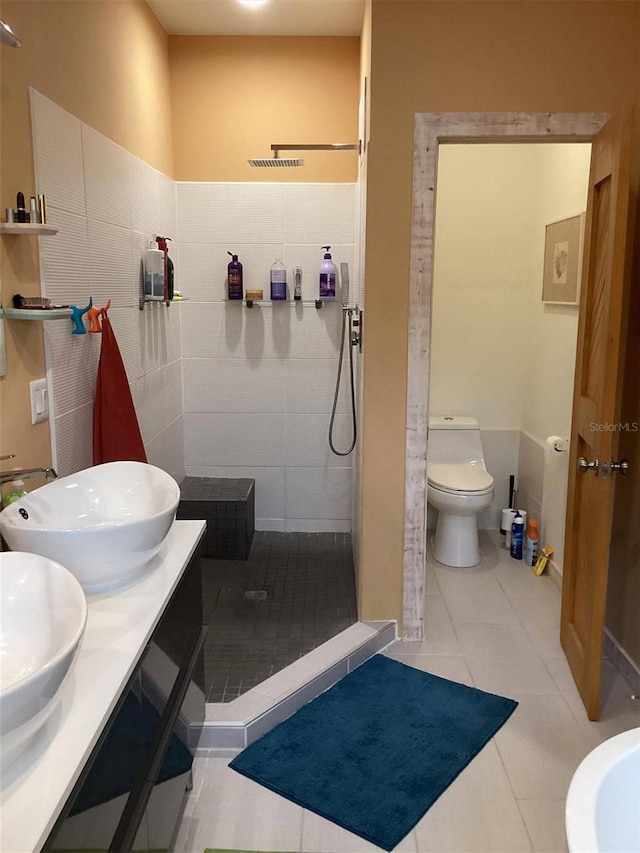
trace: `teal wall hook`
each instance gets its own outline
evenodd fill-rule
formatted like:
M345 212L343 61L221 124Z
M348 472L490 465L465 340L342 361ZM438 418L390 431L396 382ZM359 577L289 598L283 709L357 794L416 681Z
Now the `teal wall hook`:
M82 321L83 315L93 307L92 297L90 297L89 302L86 307L80 308L74 304L70 306L72 314L71 315L71 320L74 326L72 333L77 335L86 334L86 329Z

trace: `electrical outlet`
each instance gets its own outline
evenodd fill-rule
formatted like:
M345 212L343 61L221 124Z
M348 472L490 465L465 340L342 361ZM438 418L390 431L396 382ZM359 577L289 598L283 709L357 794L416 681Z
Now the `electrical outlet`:
M32 424L40 423L49 419L49 408L47 382L46 379L41 379L30 382L30 394L31 408Z

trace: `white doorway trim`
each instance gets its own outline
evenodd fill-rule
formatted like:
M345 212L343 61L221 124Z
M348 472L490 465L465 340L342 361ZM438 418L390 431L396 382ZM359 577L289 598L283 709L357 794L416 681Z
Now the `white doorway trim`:
M551 142L566 141L589 142L610 117L605 113L416 113L414 119L414 157L408 333L407 405L406 418L404 555L403 568L403 639L422 640L424 633L424 591L426 559L427 461L429 376L436 192L438 148L441 143L464 142Z

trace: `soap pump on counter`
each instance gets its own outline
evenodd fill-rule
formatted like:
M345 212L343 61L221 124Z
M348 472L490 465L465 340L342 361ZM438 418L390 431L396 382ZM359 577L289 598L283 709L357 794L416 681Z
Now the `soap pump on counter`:
M335 299L336 295L337 268L332 261L332 256L329 251L332 246L322 246L325 251L323 262L320 268L319 275L319 296L320 300L328 300Z

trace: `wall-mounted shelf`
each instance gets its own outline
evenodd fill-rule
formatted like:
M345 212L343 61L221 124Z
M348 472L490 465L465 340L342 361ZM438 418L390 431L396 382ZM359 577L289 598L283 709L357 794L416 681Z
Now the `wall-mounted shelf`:
M272 300L268 299L258 300L242 299L244 300L227 300L228 303L234 304L245 305L248 309L254 306L270 308L274 305L306 306L313 306L318 309L321 308L325 301L328 303L335 303L339 300L294 300L290 299L284 300Z
M48 321L52 320L69 319L72 313L70 308L37 309L21 308L5 308L0 310L0 317L12 320L44 320Z
M20 235L24 236L45 235L51 236L58 233L58 229L49 225L38 223L12 223L2 222L0 225L0 234Z

